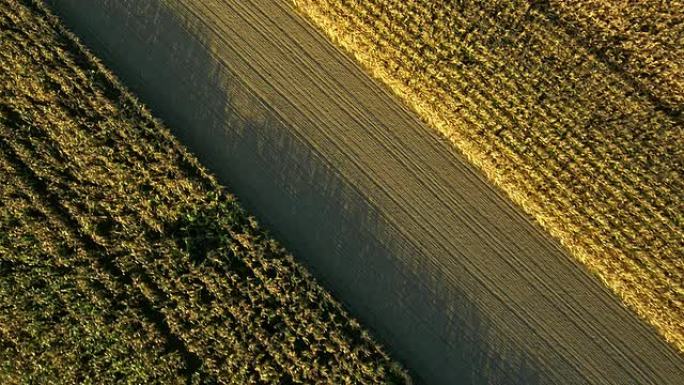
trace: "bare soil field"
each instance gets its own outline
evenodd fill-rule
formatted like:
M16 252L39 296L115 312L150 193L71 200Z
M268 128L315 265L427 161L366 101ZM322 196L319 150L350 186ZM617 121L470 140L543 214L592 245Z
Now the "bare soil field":
M406 373L382 351L361 326L283 248L269 236L157 120L108 73L38 1L0 1L0 384L177 384L411 383Z
M340 300L425 384L678 384L684 380L684 358L622 303L607 287L485 179L454 147L403 106L285 2L266 0L161 1L157 0L79 2L75 0L51 1L58 13L172 129L176 135L254 211Z

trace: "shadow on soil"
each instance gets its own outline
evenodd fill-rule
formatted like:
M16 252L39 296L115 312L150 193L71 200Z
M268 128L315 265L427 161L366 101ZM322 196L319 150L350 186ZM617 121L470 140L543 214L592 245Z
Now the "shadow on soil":
M458 283L447 279L427 263L427 259L385 222L376 209L345 181L291 128L284 125L272 111L211 55L212 42L198 40L196 36L212 36L157 0L101 0L85 2L74 0L51 0L50 5L97 55L171 128L174 133L242 202L286 247L294 253L353 315L364 323L392 354L406 366L418 382L433 384L532 384L544 383L541 369L503 337L490 330L486 317L458 288Z

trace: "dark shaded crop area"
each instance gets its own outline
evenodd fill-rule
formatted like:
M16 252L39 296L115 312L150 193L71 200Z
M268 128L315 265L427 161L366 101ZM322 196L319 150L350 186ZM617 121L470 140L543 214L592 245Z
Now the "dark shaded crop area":
M283 248L273 241L221 186L175 140L166 130L96 62L39 2L0 1L0 384L52 383L407 383L408 377Z

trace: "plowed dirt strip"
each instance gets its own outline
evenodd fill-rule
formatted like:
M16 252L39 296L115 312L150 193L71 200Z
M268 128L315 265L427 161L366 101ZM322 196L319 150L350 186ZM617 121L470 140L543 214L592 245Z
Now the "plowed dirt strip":
M39 381L67 368L71 374L51 381L66 383L96 382L313 383L403 383L410 380L379 348L368 335L276 242L269 238L226 192L178 145L165 128L157 122L51 17L39 2L12 1L0 3L0 65L0 150L3 175L15 190L2 190L3 196L16 197L0 206L8 233L1 238L2 268L22 270L1 284L0 300L17 303L3 307L2 320L16 313L18 330L0 329L3 340L0 368L2 378L21 383ZM36 362L10 359L12 348L23 357L39 356ZM35 222L45 219L52 227L42 228ZM50 325L58 325L59 334L49 334ZM59 356L60 349L69 349L69 354ZM114 340L112 347L98 347Z
M284 2L265 0L158 1L154 0L81 2L60 0L55 7L131 81L173 119L188 125L177 130L199 147L218 173L242 180L242 189L254 191L252 206L269 208L262 212L287 239L310 253L300 255L378 332L426 383L528 384L677 384L684 379L684 363L676 351L629 311L604 286L512 207L450 146L412 116ZM243 112L250 130L239 130L231 125L235 111ZM241 179L242 169L230 166L235 162L249 165L253 173ZM174 99L166 95L191 95Z
M681 111L682 73L680 55L682 5L678 2L627 7L627 16L619 4L600 6L599 20L594 20L591 2L530 2L526 1L456 2L373 0L297 0L294 6L349 52L377 78L383 81L427 122L442 133L514 201L521 206L642 317L678 349L684 352L684 174L684 129ZM610 22L626 25L638 19L656 35L638 34ZM625 44L613 45L611 36Z

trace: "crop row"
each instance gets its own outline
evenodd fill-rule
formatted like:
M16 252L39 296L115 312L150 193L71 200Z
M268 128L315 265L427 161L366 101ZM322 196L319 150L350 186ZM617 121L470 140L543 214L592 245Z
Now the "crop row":
M74 232L36 190L35 186L28 185L25 176L13 167L4 152L0 158L0 311L0 379L3 384L44 383L83 383L94 378L112 383L125 378L131 383L181 383L186 375L185 364L177 352L168 350L165 337L148 321L138 298L103 270Z
M551 0L543 10L558 18L568 31L591 45L593 53L602 57L613 65L625 70L628 75L646 92L650 93L672 113L680 115L684 109L684 65L681 59L684 55L684 22L681 17L684 13L684 2L680 0L670 1L571 1Z

